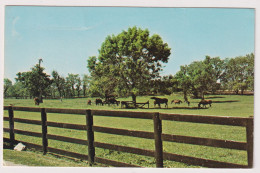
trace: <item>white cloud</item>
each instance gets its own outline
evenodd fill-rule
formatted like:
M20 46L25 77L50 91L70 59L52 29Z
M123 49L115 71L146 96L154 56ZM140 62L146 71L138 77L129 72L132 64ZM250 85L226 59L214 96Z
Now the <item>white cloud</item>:
M16 31L16 26L17 22L21 19L19 18L21 17L17 16L13 19L12 24L12 36L15 36L13 37L17 36L21 35Z
M87 27L83 26L79 27L70 27L62 26L59 26L55 27L42 27L38 29L45 30L53 30L57 31L55 30L64 31L86 31L91 29L94 27Z

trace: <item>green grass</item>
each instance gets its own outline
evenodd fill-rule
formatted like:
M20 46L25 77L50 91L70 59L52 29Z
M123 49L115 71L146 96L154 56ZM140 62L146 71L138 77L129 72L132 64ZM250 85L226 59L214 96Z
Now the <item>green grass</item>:
M64 99L62 103L58 100L44 100L44 103L39 106L34 105L33 100L5 99L4 105L12 104L15 106L42 107L68 108L93 109L118 110L139 111L174 113L187 114L210 115L222 116L245 117L253 116L254 106L254 96L224 96L207 96L214 101L211 108L205 109L185 109L181 107L188 107L185 102L180 105L169 105L169 109L165 109L162 105L162 109L156 108L151 104L149 109L123 109L119 106L97 106L93 105L89 106L86 103L89 98L81 99ZM201 124L181 122L163 121L163 133L180 135L201 137L217 139L240 141L246 142L246 137L245 128L241 127L236 127L215 125ZM172 153L203 158L240 164L247 164L247 155L245 151L234 150L209 147L169 142L163 142L163 147L164 151ZM98 126L118 128L133 130L148 131L153 132L153 124L152 120L135 119L94 116L94 125ZM100 133L95 133L95 141L138 148L154 150L154 142L153 140ZM145 167L155 167L155 162L154 158L97 148L96 149L96 156L100 157L138 165ZM65 114L50 114L48 116L48 121L52 121L79 124L86 124L85 116ZM52 140L49 140L49 146L83 154L87 154L87 147L85 146ZM51 134L66 136L81 139L86 139L86 132L77 130L63 129L48 127L48 133ZM14 111L14 116L16 117L36 120L40 120L40 113ZM30 131L41 132L41 126L33 125L19 123L15 123L15 128ZM16 134L16 139L34 143L41 144L41 138L31 137ZM165 161L165 167L180 168L197 167L176 162ZM197 107L199 99L190 99L191 103L190 107ZM150 97L138 97L137 102L144 102L148 101ZM168 96L168 100L177 99L181 99L181 95L177 95L172 96ZM8 122L4 122L4 127L8 127ZM132 100L129 98L122 98L121 100ZM9 137L8 133L4 133L4 137ZM4 111L4 116L8 116L7 111ZM150 104L154 100L150 100ZM4 153L4 158L7 157ZM93 97L91 100L94 101Z
M66 166L67 167L88 167L88 164L89 163L78 160L74 160L67 158L58 156L58 155L49 154L44 155L40 152L31 150L23 151L16 151L8 149L4 149L3 152L4 158L6 161L10 161L17 164L20 164L28 166L46 166L50 167L55 166L62 167Z

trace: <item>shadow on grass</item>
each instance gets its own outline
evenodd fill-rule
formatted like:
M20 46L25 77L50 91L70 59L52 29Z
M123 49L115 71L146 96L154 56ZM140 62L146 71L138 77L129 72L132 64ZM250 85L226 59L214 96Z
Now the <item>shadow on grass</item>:
M239 102L239 100L229 100L225 101L211 101L214 103L226 103Z
M209 99L218 98L226 98L223 96L211 96L209 97L205 97L205 99Z
M208 109L208 107L204 108L204 107L197 108L199 107L171 107L167 108L166 106L166 108L164 107L158 108L160 107L146 108L142 107L144 108L118 108L122 110L131 109L140 109L155 110L156 109L161 110L165 110L180 109Z

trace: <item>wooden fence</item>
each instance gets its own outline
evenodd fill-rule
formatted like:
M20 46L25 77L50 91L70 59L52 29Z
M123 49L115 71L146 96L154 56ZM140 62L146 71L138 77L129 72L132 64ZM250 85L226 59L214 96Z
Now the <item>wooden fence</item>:
M163 161L167 160L185 163L187 164L213 168L253 168L253 117L246 118L232 117L203 116L195 115L170 114L154 112L134 112L120 111L71 109L42 108L30 107L18 107L4 106L4 110L8 110L9 114L9 117L4 117L4 121L9 121L9 128L4 128L4 132L9 132L11 138L4 138L4 141L9 142L12 148L16 143L21 142L30 147L42 150L44 155L45 153L50 152L81 159L87 160L91 166L95 162L118 167L140 167L140 166L111 160L98 157L95 156L95 147L106 149L129 153L151 157L155 157L156 163L156 167L163 167ZM167 134L162 134L162 121L176 121L211 124L246 127L246 142L242 142L205 138L186 136ZM248 165L243 165L212 160L163 152L163 141L182 143L206 146L248 151L247 152ZM154 128L154 132L150 132L130 130L95 126L93 126L93 116L124 117L128 118L147 119L153 120ZM94 132L98 132L112 134L127 136L150 139L155 141L155 150L150 150L131 147L98 142L94 142ZM65 123L60 123L47 121L47 113L81 114L86 116L86 125L71 124ZM88 146L88 155L81 154L54 148L48 147L48 139L74 143ZM54 127L70 129L83 130L87 131L86 140L79 139L62 136L54 135L47 132L48 127ZM14 118L14 111L24 111L37 112L41 113L41 121L17 118ZM14 122L41 125L42 127L42 133L19 130L14 128ZM15 141L15 134L19 134L43 138L42 139L42 145L38 145L22 141Z

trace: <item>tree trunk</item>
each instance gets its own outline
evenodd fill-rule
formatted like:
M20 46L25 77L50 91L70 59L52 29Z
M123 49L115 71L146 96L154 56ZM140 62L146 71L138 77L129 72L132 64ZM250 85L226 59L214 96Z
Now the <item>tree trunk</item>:
M204 91L202 91L201 94L202 99L204 100Z
M187 90L185 90L183 91L184 95L184 100L187 101L188 101L187 94Z
M132 93L132 100L135 104L136 102L136 95Z

